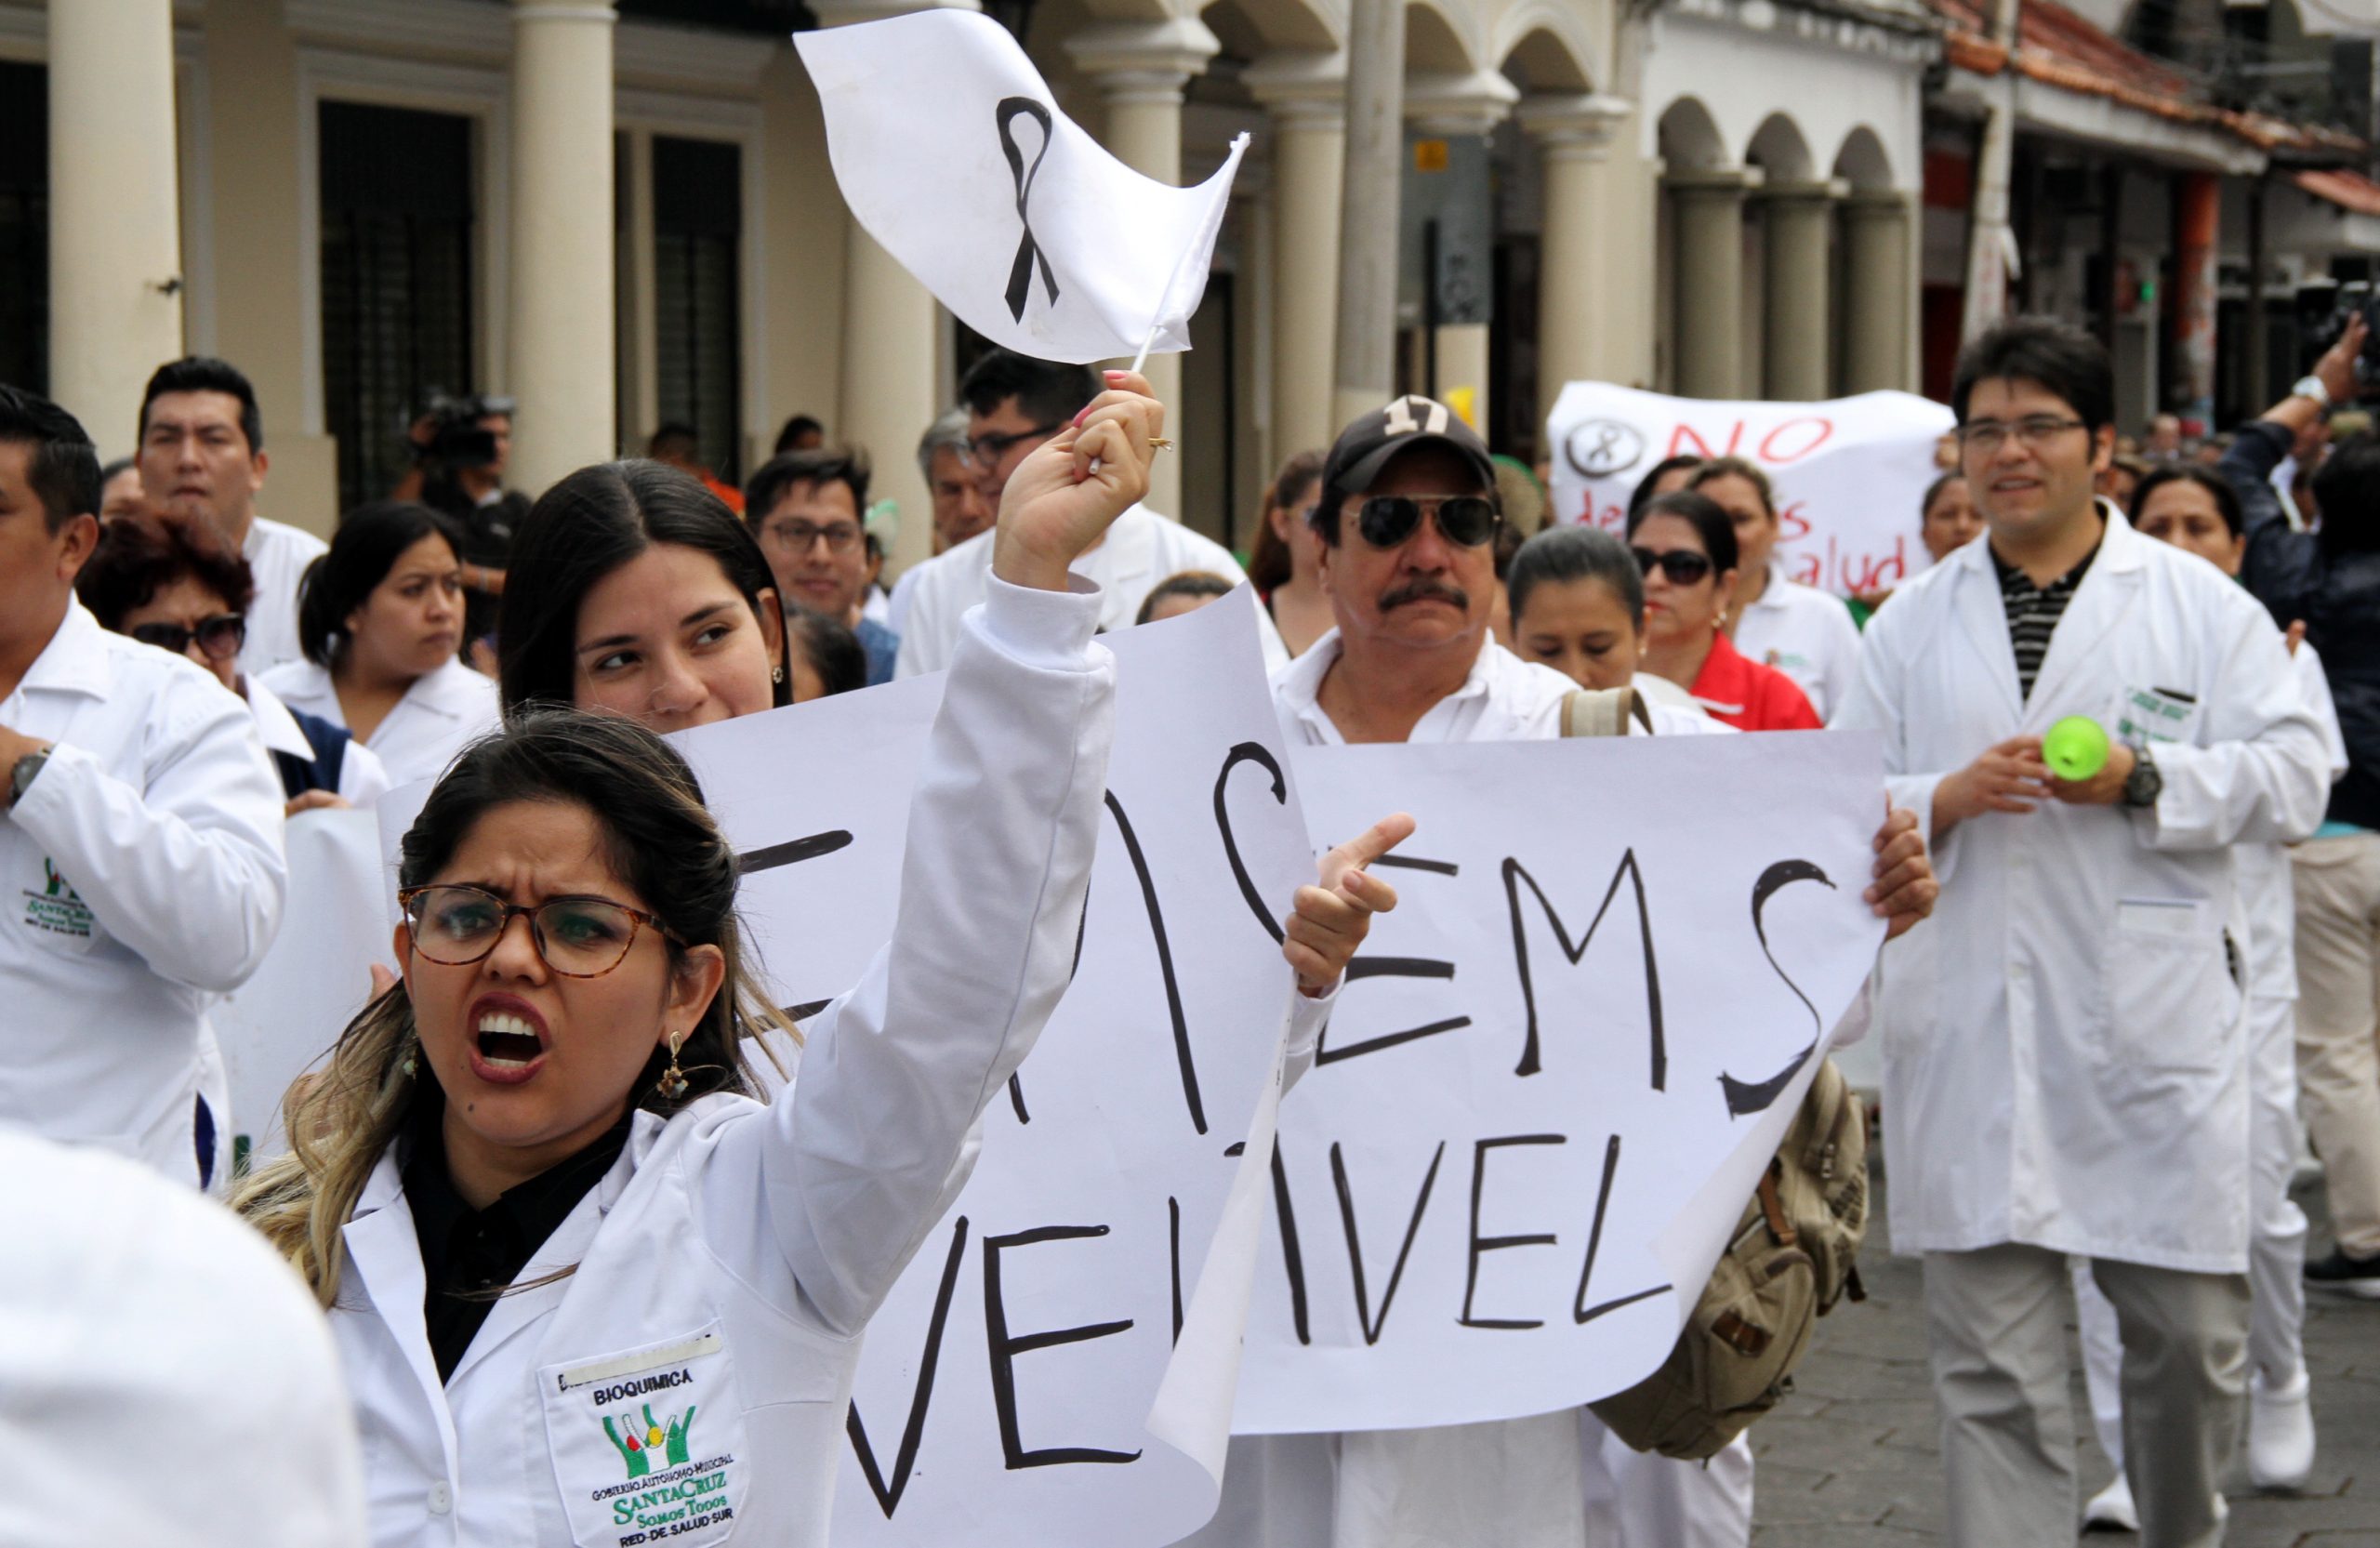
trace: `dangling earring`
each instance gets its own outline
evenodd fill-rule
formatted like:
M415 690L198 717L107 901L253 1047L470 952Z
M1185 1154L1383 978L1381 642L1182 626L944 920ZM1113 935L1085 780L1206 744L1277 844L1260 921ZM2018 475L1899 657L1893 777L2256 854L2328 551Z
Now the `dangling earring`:
M772 682L780 685L785 680L785 668L781 663L772 668Z
M679 1052L683 1040L683 1033L671 1032L669 1036L670 1063L656 1082L656 1090L664 1099L674 1102L682 1099L690 1089L690 1084L679 1064Z

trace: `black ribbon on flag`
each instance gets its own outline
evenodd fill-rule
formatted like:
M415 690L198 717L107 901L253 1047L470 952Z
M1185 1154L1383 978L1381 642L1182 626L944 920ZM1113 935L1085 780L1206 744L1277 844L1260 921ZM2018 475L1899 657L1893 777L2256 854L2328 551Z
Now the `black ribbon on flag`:
M1059 293L1053 271L1031 231L1027 210L1031 186L1053 138L1052 117L1049 109L1031 98L1014 97L1002 99L996 108L996 121L1002 149L1016 185L1016 208L1023 230L1005 296L1013 319L1020 323L1029 298L1033 270L1038 265L1049 302L1054 305ZM1012 122L1020 115L1033 118L1044 131L1042 144L1028 168L1013 138Z

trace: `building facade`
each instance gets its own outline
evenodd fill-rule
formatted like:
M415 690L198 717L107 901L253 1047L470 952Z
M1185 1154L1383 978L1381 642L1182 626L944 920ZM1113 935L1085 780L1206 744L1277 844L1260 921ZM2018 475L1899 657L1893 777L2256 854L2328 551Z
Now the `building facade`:
M44 387L87 420L107 454L129 452L140 384L157 363L187 350L223 354L256 380L266 416L271 515L324 531L344 507L382 493L406 465L405 425L434 390L517 398L513 483L533 492L574 467L634 449L663 420L689 422L723 477L747 472L796 412L874 454L880 489L903 509L895 567L927 551L924 491L909 453L979 345L851 220L835 189L817 102L787 34L919 8L910 0L233 0L0 1L0 377ZM1566 380L1591 377L1716 396L1807 397L1916 382L1923 76L1939 46L1909 0L1688 0L1651 10L1619 0L1411 0L1406 10L1407 170L1395 201L1402 247L1396 384L1459 402L1502 448L1534 456L1543 412ZM1286 455L1330 439L1345 110L1345 0L985 0L1021 37L1067 112L1132 166L1180 184L1205 178L1236 132L1252 134L1189 354L1155 363L1184 455L1163 460L1153 506L1245 547L1264 480Z

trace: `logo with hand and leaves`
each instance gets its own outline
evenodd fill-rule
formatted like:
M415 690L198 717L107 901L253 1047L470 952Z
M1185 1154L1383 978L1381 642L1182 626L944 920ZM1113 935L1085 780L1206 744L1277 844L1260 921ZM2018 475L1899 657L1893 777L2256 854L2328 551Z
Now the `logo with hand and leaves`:
M653 1471L654 1452L661 1452L664 1467L681 1465L689 1460L692 1424L698 1405L690 1405L682 1414L674 1417L665 1425L656 1420L650 1404L642 1405L643 1425L640 1427L632 1416L615 1425L615 1416L605 1415L602 1422L605 1433L621 1455L628 1480L645 1477Z

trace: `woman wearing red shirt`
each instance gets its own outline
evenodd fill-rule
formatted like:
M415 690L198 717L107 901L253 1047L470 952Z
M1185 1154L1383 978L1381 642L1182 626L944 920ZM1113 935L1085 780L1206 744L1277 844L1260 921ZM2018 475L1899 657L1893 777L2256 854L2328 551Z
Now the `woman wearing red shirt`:
M1723 629L1725 602L1732 593L1739 556L1732 523L1719 506L1703 495L1683 491L1657 496L1631 515L1627 529L1632 551L1645 573L1646 618L1643 670L1685 687L1713 718L1745 731L1821 729L1823 723L1798 685L1786 674L1739 655Z

